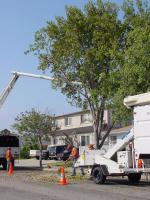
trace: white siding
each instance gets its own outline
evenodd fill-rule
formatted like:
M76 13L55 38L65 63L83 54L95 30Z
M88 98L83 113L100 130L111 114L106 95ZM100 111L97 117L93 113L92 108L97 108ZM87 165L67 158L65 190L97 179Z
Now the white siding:
M90 121L81 122L81 115L83 115L82 113L78 113L74 115L70 115L66 116L68 115L61 116L56 118L56 123L59 129L60 128L62 130L74 128L84 127L92 125L92 120ZM107 109L104 113L104 123L106 123L107 124L109 120L109 117ZM69 125L65 125L65 118L67 117L71 118L71 124Z

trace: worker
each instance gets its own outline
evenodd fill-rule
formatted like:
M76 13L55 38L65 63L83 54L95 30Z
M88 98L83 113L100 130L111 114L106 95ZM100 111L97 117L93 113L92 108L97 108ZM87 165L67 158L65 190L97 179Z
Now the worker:
M9 172L10 162L11 164L13 157L12 159L11 148L9 146L6 151L6 155L7 165L7 169Z
M89 150L94 150L95 148L94 149L94 144L89 144L88 147Z
M72 146L72 145L69 144L67 147L68 150L71 150L71 153L69 159L71 159L73 162L72 171L72 175L70 176L75 176L76 175L76 171L75 164L79 156L79 153L77 148ZM81 171L81 175L85 175L84 172L83 168L81 166L80 171Z

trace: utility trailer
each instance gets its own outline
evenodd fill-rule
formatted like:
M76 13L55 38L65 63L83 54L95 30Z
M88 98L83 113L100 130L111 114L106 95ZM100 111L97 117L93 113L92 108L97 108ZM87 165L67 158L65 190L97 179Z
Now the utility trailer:
M75 164L75 167L89 167L91 172L91 176L96 184L103 184L108 176L127 176L130 183L134 184L139 182L141 178L141 174L146 173L150 173L150 91L149 93L139 94L141 95L130 96L124 99L124 105L128 108L133 108L133 114L134 118L133 127L129 132L126 137L125 137L110 149L109 149L107 153L101 156L101 150L81 150L80 156Z

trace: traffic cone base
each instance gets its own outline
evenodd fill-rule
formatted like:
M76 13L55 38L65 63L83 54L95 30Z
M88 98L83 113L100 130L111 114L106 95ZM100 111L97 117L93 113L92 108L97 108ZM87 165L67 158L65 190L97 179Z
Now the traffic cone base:
M61 167L61 175L59 183L61 185L67 185L66 177L65 176L64 167Z
M8 174L11 175L13 174L13 169L12 162L10 162L10 164Z

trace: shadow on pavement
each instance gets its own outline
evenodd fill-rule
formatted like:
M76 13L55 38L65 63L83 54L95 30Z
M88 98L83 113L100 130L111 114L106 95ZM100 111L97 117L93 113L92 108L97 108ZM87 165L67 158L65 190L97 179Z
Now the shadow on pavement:
M131 184L129 183L127 178L125 177L126 178L119 177L117 178L109 177L106 179L106 183L105 181L104 185L108 185L108 186L112 185L116 186L114 185L123 185L121 186L126 185L128 185L130 188L130 186L135 187L150 187L150 180L146 181L146 178L144 181L144 177L138 184ZM94 183L91 177L87 180L93 182L93 185Z
M120 179L114 178L115 179L108 178L110 179L106 180L105 185L126 185L134 187L134 186L137 187L149 187L150 185L150 181L146 181L142 180L138 183L136 184L131 184L127 181L129 180L125 178Z

